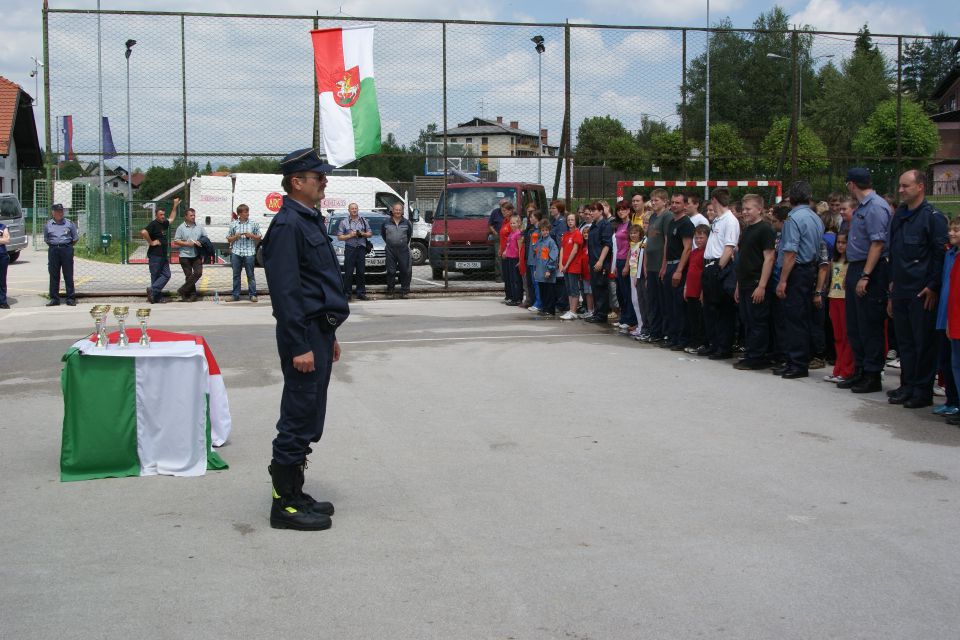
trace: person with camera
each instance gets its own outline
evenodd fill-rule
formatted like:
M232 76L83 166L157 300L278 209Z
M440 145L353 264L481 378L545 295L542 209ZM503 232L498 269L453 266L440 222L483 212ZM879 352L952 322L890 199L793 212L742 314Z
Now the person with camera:
M359 206L355 203L349 203L348 208L348 217L343 219L339 225L337 238L345 243L343 271L344 287L348 300L352 300L354 277L356 277L356 297L361 300L367 300L365 285L365 266L367 239L371 237L372 233L366 220L359 215Z

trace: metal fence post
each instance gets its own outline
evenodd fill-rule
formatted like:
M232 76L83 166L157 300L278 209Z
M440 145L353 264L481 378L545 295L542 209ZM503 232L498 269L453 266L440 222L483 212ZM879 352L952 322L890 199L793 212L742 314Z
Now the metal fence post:
M188 198L189 194L188 185L189 185L187 165L188 152L187 119L187 108L186 71L185 48L185 16L181 13L180 18L181 54L181 73L182 95L182 115L183 137L183 159L182 170L184 181L184 185L185 197L184 198L185 206L189 206L189 202Z
M313 101L314 105L313 124L312 147L316 149L320 147L320 116L319 93L319 87L316 72L316 65L314 64L313 76L314 78L314 84ZM315 17L313 20L313 30L319 29L319 19Z
M799 34L795 29L791 35L791 41L793 65L793 115L791 161L792 166L791 171L791 177L795 183L798 179L798 149L799 127L799 111L800 107L799 98L800 83L799 42Z
M566 166L565 177L565 201L569 207L571 203L572 194L571 183L572 166L571 119L571 33L569 21L566 22L564 29L565 50L564 91L565 113L563 127L565 136L564 161Z
M44 70L44 115L45 137L45 184L46 196L48 200L52 199L52 193L51 171L53 162L58 158L51 157L51 148L50 97L49 92L50 84L49 37L48 2L44 0L42 10L42 27ZM36 190L34 190L34 202L36 199Z
M445 290L449 288L449 274L448 270L449 254L449 231L447 225L448 212L447 187L449 181L448 164L448 143L447 80L447 22L442 22L442 79L443 101L443 169L444 187L442 196L444 204L443 212L444 234L447 240L444 244L444 253L442 263Z
M681 87L681 103L680 126L682 148L685 148L686 142L687 93L687 30L683 28L682 35L682 64ZM681 174L684 180L687 178L687 162L685 157L680 165L682 165Z
M897 88L896 92L897 96L896 111L896 153L897 157L896 162L897 180L901 172L902 162L902 133L901 129L902 123L901 119L902 113L902 71L903 67L902 54L902 36L898 36L897 41Z

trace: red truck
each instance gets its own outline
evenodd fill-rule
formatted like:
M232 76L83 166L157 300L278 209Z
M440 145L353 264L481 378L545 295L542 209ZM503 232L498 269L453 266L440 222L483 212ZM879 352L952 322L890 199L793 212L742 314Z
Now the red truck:
M492 211L499 206L500 201L506 197L512 202L521 218L521 229L525 224L525 209L531 202L546 216L547 202L544 187L538 184L517 182L448 183L446 190L439 200L436 212L425 215L425 220L432 225L429 252L433 280L443 279L445 270L449 272L473 273L480 272L494 273L498 237L489 234L488 219Z

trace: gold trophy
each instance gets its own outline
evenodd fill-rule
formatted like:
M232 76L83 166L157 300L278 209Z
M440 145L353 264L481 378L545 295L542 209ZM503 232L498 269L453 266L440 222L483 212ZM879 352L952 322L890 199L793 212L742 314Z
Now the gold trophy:
M110 306L108 305L95 305L90 309L90 314L95 320L96 341L95 342L97 347L106 347L108 343L107 333L105 328L106 324L106 319Z
M121 347L129 347L129 340L125 330L125 320L128 315L129 309L127 306L117 306L113 308L114 316L118 319L119 329L118 345Z
M139 341L139 345L145 347L150 347L150 341L147 330L147 319L149 318L151 310L148 308L140 308L136 310L136 314L139 319L141 327L141 336Z

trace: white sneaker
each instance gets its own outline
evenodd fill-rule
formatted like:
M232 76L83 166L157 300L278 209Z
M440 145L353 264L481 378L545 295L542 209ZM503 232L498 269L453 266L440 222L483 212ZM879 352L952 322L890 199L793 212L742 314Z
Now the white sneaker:
M835 383L842 381L844 379L840 376L836 376L831 374L823 376L823 379L828 382Z
M584 319L590 318L595 314L589 311L587 311L579 315L579 318Z
M892 349L887 352L886 356L886 360L893 360L898 358L898 354L896 350Z
M886 363L887 368L888 367L897 369L901 368L901 362L899 358L890 361Z
M563 314L560 317L561 320L573 320L577 318L576 314L570 311L568 311Z
M946 392L945 388L939 385L935 385L933 390L934 396L942 397L946 397Z
M533 305L531 305L527 310L531 312L539 312L540 310L539 308Z

